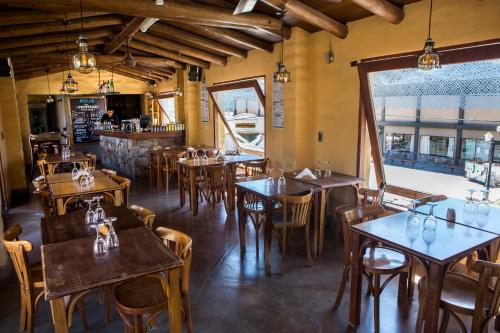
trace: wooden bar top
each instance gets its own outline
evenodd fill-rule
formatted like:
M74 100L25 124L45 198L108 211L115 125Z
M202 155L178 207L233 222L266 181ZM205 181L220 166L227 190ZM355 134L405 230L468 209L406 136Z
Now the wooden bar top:
M184 137L184 131L172 131L150 132L130 132L114 131L94 130L94 134L102 136L105 136L125 139L134 140L141 140L156 139L178 137Z

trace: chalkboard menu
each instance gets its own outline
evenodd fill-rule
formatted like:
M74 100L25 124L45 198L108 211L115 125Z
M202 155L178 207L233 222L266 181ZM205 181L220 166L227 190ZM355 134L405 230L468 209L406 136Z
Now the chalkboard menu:
M93 125L95 122L99 122L106 109L106 101L104 97L69 97L72 125L73 139L73 143L99 142L99 136L94 135L92 132Z

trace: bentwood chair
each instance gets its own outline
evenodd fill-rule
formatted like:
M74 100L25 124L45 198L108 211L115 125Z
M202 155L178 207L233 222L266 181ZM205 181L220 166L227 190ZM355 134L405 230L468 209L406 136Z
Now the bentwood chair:
M107 176L113 180L114 180L117 175L117 172L113 170L107 169L101 169L101 172L105 174Z
M309 266L312 266L312 260L310 244L309 229L310 216L313 193L311 189L307 194L301 195L284 195L279 197L282 207L282 221L273 221L273 230L277 231L280 239L281 263L281 272L285 273L285 261L288 237L291 230L296 229L304 228L305 234L306 253L308 260Z
M462 332L467 332L465 325L460 318L459 315L472 317L471 333L480 333L487 332L487 326L489 321L496 316L500 314L500 264L481 260L478 260L471 265L472 270L480 275L477 279L453 272L446 273L441 294L440 306L443 311L439 333L443 333L446 331L450 317L453 317L459 325ZM419 280L418 286L419 292L419 310L417 319L416 332L421 333L424 322L423 317L425 310L425 300L428 280L426 276Z
M116 285L114 289L114 298L117 311L122 318L124 322L127 332L143 333L146 327L153 322L158 314L168 309L168 302L165 296L165 291L168 287L164 279L161 275L156 274L132 279L120 284ZM163 239L165 245L173 250L175 254L181 258L184 263L180 279L181 293L183 305L184 319L189 333L192 332L189 296L189 280L191 263L192 247L192 241L189 236L181 232L166 228L160 227L156 229L156 234ZM143 316L145 316L145 323L143 326Z
M177 162L178 162L180 158L182 158L187 154L184 152L179 152L175 153L169 152L168 151L163 153L163 156L165 160L163 171L164 173L166 189L167 195L169 192L169 187L171 177L176 173L178 178L179 176L179 166Z
M40 175L46 178L46 177L48 173L48 167L47 163L45 159L40 159L36 161L39 171Z
M129 179L118 175L114 177L114 181L119 184L122 190L122 196L123 204L127 207L128 205L131 180Z
M45 218L47 218L55 215L55 210L51 199L50 194L47 183L40 183L38 187L37 186L33 192L34 195L39 198ZM74 204L74 200L70 203Z
M265 159L261 161L253 161L243 162L239 164L239 168L242 168L244 172L236 175L237 180L238 179L242 179L243 178L257 176L266 174L266 169L268 161L268 158Z
M88 167L90 167L94 170L96 170L97 162L97 155L90 153L86 154L86 155L89 160L88 165Z
M212 205L212 209L215 209L215 204L222 199L227 210L226 200L225 185L225 165L215 165L213 166L207 166L204 168L205 176L206 177L198 182L198 185L201 191L201 193L205 198L208 204L208 205Z
M367 277L368 283L368 293L373 295L374 299L374 320L375 332L378 333L380 329L379 317L380 309L380 295L384 289L394 277L399 276L400 282L400 286L405 288L404 293L405 297L401 299L403 311L407 312L408 308L408 299L407 294L408 276L411 265L411 260L408 256L401 252L392 248L365 243L362 248L361 253L363 253L363 274ZM352 258L351 235L351 231L350 226L372 219L384 214L384 208L380 205L370 206L354 208L343 213L342 226L344 241L344 263L341 282L336 300L332 309L337 310L341 302L349 276L349 272L352 262L356 258ZM380 280L382 275L390 275L382 284Z
M155 219L156 214L151 210L137 205L131 205L129 208L144 224L147 227L151 230Z
M163 149L161 146L155 146L157 147L153 147L150 151L149 165L150 181L150 186L153 186L153 179L156 179L157 192L161 192L161 174L163 159L162 157ZM160 170L158 166L158 165L160 165Z
M18 239L22 232L22 227L16 224L12 226L4 233L3 240L3 244L10 256L19 282L20 288L21 305L20 314L20 324L19 329L22 331L26 330L30 333L34 332L34 317L39 303L45 294L44 290L45 284L43 278L41 262L31 265L27 254L32 251L32 244L28 241ZM72 317L75 305L77 304L84 327L87 329L84 306L82 299L69 299L68 310L68 326L72 325Z

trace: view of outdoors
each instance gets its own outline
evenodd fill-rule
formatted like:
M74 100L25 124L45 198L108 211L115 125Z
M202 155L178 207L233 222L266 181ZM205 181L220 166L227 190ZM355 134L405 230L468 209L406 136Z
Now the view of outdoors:
M404 69L370 73L369 78L373 104L377 120L379 141L384 158L384 166L387 184L404 187L423 192L441 194L457 198L466 198L466 189L473 188L480 189L484 188L488 171L488 166L490 143L485 140L485 134L490 132L496 140L500 139L497 127L500 123L500 60L492 60L448 65L434 71L423 71L416 69ZM491 189L490 197L493 201L500 200L500 164L494 163L491 172ZM500 162L500 143L494 147L494 162ZM372 175L369 180L374 183Z
M162 98L158 99L160 105L163 110L166 114L167 115L163 114L162 119L163 124L161 125L164 125L170 122L174 122L176 121L175 112L175 101L174 97L170 97L168 98Z
M231 130L239 145L243 149L258 153L264 153L265 145L265 111L264 107L260 101L255 88L246 88L225 90L214 93L214 98L226 121L229 126L229 130L219 118L218 125L219 148L226 150L234 150L235 144L228 131ZM257 81L263 93L265 93L265 78L258 78Z

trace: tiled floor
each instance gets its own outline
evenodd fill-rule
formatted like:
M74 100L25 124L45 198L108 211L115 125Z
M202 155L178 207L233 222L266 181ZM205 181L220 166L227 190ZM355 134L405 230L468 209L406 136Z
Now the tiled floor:
M192 218L188 206L179 208L177 191L170 191L169 195L150 190L148 181L133 181L129 202L153 209L157 214L155 226L167 226L188 233L193 239L193 259L191 277L192 318L195 332L302 332L350 332L347 326L349 288L338 311L332 311L332 305L338 289L344 253L339 247L333 252L328 229L326 250L322 256L314 260L314 267L307 267L302 232L292 233L287 259L287 275L279 275L280 259L277 242L273 239L272 254L272 277L265 276L263 257L263 242L260 257L256 258L253 226L248 225L247 254L241 262L236 220L234 215L227 216L221 204L213 211L202 203L198 217ZM408 319L403 319L399 314L396 303L397 279L383 292L381 302L381 332L413 332L418 308L417 295L413 302ZM34 243L34 258L39 257L40 234L39 229L41 209L38 203L33 199L20 206L12 208L6 221L8 225L19 223L24 228L23 237ZM17 332L19 323L19 299L17 282L14 276L0 285L0 332ZM90 332L123 332L121 318L115 312L110 323L104 324L103 309L96 294L86 298L86 308ZM36 332L52 332L50 310L47 302L43 301L36 315ZM356 332L373 332L372 299L363 297L361 325ZM164 332L168 330L165 314L159 320L152 332ZM77 314L71 332L80 332L84 330ZM452 322L448 332L457 331Z

